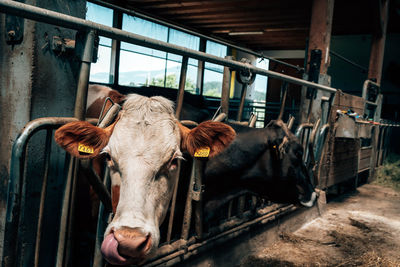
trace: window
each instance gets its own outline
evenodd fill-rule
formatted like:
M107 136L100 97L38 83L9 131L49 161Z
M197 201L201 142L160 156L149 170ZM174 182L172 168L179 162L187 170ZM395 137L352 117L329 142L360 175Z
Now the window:
M169 43L179 45L190 49L197 50L199 49L200 39L199 37L182 32L174 29L170 29L168 41ZM189 92L194 94L198 94L200 89L196 88L196 83L198 68L198 61L194 59L189 58L188 62L188 66L185 85L185 90ZM167 81L173 79L177 80L176 87L171 88L178 88L178 85L180 77L180 71L181 67L182 57L174 54L168 53L168 58L166 71L167 73ZM169 87L168 85L165 87Z
M120 85L137 86L148 86L152 85L161 87L178 88L182 61L182 56L123 42L121 42L121 47L119 53L120 57L118 69L118 80ZM122 21L122 29L133 33L199 51L200 41L199 37L177 30L143 19L125 14L123 14ZM111 48L112 40L107 38L100 37L100 44L98 54L98 62L91 65L90 82L113 83L110 71L112 53ZM205 63L204 67L203 94L207 96L217 97L221 96L223 73L223 66L210 63ZM86 19L91 21L109 26L113 26L113 10L102 6L87 2L87 10ZM200 93L200 88L197 88L198 64L197 60L189 58L186 80L185 85L185 90L196 95ZM206 52L224 58L227 54L227 46L206 40Z
M208 96L217 97L221 97L222 86L223 74L223 66L218 65L206 62L205 65L204 78L203 91L203 95ZM206 46L206 53L221 57L225 57L227 54L227 46L216 43L211 41L207 41Z
M119 74L119 84L123 85L138 86L147 86L152 85L164 87L165 83L166 52L122 42L121 44ZM130 32L166 42L168 37L168 28L164 26L139 18L124 14L123 16L122 29Z
M254 92L253 99L256 101L266 101L268 77L266 76L257 75L254 84ZM260 68L268 70L269 68L269 60L267 59L258 59L257 62L256 66Z
M110 73L111 51L111 39L103 37L100 37L100 40L98 54L98 58L96 63L91 64L90 76L89 80L92 82L110 83ZM113 22L113 10L108 8L107 8L87 2L87 6L86 19L91 21L109 26L112 26Z

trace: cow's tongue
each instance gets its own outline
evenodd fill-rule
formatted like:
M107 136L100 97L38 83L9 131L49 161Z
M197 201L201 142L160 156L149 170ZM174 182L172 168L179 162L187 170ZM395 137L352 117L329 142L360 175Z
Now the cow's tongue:
M124 257L119 254L118 249L118 243L116 239L115 238L113 233L109 233L104 239L102 243L101 250L102 253L104 257L110 264L119 265L126 265L131 263L130 259Z

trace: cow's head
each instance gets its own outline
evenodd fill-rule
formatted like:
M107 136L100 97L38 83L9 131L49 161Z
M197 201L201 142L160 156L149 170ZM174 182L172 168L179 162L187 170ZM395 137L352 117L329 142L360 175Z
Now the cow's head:
M316 199L317 195L312 184L307 170L304 164L303 157L303 147L293 133L292 134L283 121L279 120L275 121L271 121L267 127L275 130L274 142L270 144L272 157L272 158L276 162L272 165L279 169L279 175L283 181L294 186L290 186L285 193L288 198L292 201L298 200L303 205L307 207L312 207Z
M165 217L175 184L174 175L177 170L177 162L182 156L182 151L187 151L192 155L197 148L208 146L210 150L210 157L220 152L235 138L235 132L230 126L217 122L204 122L191 130L181 125L173 115L173 103L162 97L145 97L137 95L129 95L126 100L116 122L104 129L99 128L82 121L67 124L57 130L55 136L57 143L75 157L82 158L92 158L102 153L107 155L112 181L112 194L114 213L114 218L105 231L105 236L102 246L102 252L105 258L112 264L124 265L141 263L152 252L157 248L160 238L159 227ZM86 148L87 153L79 151L79 146Z

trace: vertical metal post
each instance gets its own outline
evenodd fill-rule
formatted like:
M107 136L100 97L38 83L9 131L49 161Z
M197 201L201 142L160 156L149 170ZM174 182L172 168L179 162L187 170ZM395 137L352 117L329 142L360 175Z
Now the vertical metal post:
M238 112L237 117L237 121L241 121L242 119L246 96L248 84L244 83L242 86L241 98Z
M47 189L47 183L49 171L50 161L50 156L52 136L52 130L48 129L46 134L45 153L45 159L44 172L42 184L40 202L38 220L37 231L36 235L35 254L34 265L35 267L39 266L40 249L41 239L42 227L44 208L45 200Z
M174 180L175 178L175 182L173 194L171 202L170 214L169 218L169 222L167 232L166 242L169 243L170 243L171 239L173 223L174 219L176 203L177 194L178 190L180 173L181 167L181 162L179 161L177 166L176 177L173 177Z
M229 67L224 67L223 78L222 88L221 97L221 112L227 114L227 117L229 117L229 113L228 115L229 110L229 106L230 88L230 75L231 75ZM231 59L233 57L229 56L224 57L227 59Z
M175 115L177 119L180 119L180 115L182 110L184 96L184 92L186 79L188 63L188 58L187 56L183 56L182 60L181 69L180 75L179 86L176 103L176 111Z
M193 159L193 161L191 173L190 178L187 195L185 206L183 222L182 227L181 238L185 240L187 240L188 239L191 222L192 212L192 190L194 182L195 172L195 159Z
M280 111L278 116L278 120L282 120L286 103L287 93L288 87L288 83L284 81L282 81L281 91L282 95L280 109Z
M70 265L72 249L73 237L74 208L76 200L75 198L76 192L78 168L79 168L79 160L75 158L72 158L69 168L67 181L64 195L60 228L56 265L58 267ZM90 68L93 56L93 52L95 37L95 31L90 31L85 33L81 62L81 67L79 75L76 99L75 102L74 116L80 120L84 120L85 116Z
M196 195L194 206L195 228L197 238L201 239L203 235L203 203L202 199L203 189L203 175L205 163L206 159L196 158L194 158L196 168L195 169L195 176L194 181L193 190Z
M198 94L202 95L203 93L204 75L204 69L205 63L206 62L198 60L198 68L196 86L196 94ZM206 51L206 41L208 41L204 38L200 38L200 42L199 51L204 52Z
M110 73L109 82L115 85L119 85L119 71L120 53L121 41L114 39L112 41L111 54ZM114 10L113 13L113 27L121 29L122 27L122 14L119 10Z
M102 202L100 202L99 207L96 234L95 247L94 251L93 266L91 267L103 267L104 263L104 261L103 257L101 253L101 246L104 236L104 232L106 228L107 224L107 220L110 216L110 213L106 211L106 210ZM106 187L107 188L109 188L111 183L110 177L109 168L106 168L104 176L103 183Z

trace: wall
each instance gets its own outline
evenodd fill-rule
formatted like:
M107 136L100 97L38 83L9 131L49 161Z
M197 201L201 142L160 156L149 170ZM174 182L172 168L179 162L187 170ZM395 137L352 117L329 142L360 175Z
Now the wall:
M53 36L57 36L74 39L75 31L68 30L50 25L34 22L30 20L25 20L23 42L17 45L12 46L5 44L5 15L0 13L0 63L0 181L0 240L3 240L5 215L7 185L9 178L9 170L12 146L18 134L28 121L41 117L56 116L72 116L79 66L79 62L70 56L64 56L54 53L46 43L51 42ZM36 145L27 151L30 158L28 168L28 177L32 179L28 180L28 188L33 190L26 195L30 198L29 203L35 203L40 196L36 191L40 186L40 174L36 172L38 166L42 166L43 156L39 153L43 151ZM82 0L76 1L60 1L38 0L36 1L24 1L29 4L61 12L78 17L84 18L86 10L86 2ZM56 179L52 183L59 184L63 182ZM2 254L2 242L0 242L0 257ZM34 214L29 214L29 208L24 208L28 211L27 215L37 216ZM32 140L36 144L43 144L37 140ZM60 190L57 186L51 190ZM50 189L49 195L53 194Z

